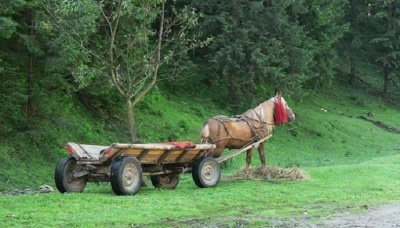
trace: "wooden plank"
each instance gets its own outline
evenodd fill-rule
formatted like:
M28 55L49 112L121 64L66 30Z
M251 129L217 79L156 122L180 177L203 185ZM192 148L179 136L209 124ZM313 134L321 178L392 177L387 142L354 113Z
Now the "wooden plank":
M180 149L178 148L174 145L166 143L153 143L133 144L127 144L117 143L113 143L110 147L116 148L120 148L120 149L124 148L137 149L159 150L181 150L190 149L188 148ZM197 145L193 148L189 148L192 149L197 150L214 149L216 146L213 144L195 144Z
M183 150L177 158L176 157L176 162L179 163L183 162L183 159L185 155L189 152L188 150L184 150L184 152Z
M135 156L143 164L162 164L185 163L192 162L196 160L203 155L203 153L209 150L216 148L216 144L196 144L196 147L192 148L178 148L174 145L164 143L142 144L127 144L113 143L112 148L125 150L124 151L123 155L128 155Z
M167 150L165 151L164 152L158 159L158 163L157 161L158 164L162 164L165 160L171 153L173 151L169 150Z
M199 158L203 156L206 151L205 150L201 150L193 159L193 161L195 161L199 159Z
M157 150L170 150L175 148L177 147L171 144L159 143L155 143L137 144L127 144L117 143L113 143L111 146L114 148L123 148L138 149Z
M253 147L257 148L259 145L259 144L263 142L271 137L272 137L272 135L268 135L268 136L262 139L247 146L243 148L235 150L233 152L221 157L220 157L215 160L220 163L225 161L240 154L245 151Z
M74 143L72 142L68 142L66 146L71 148L78 156L77 160L83 158L83 159L87 159L98 160L101 151L108 148L109 147L103 146L91 145Z
M137 157L137 158L140 162L143 158L145 156L151 151L147 149L144 149Z

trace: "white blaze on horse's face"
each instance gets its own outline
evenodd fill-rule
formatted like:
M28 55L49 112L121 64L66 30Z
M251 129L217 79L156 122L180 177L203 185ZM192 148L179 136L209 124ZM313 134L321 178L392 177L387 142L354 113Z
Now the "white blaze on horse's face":
M290 123L294 121L295 119L295 115L291 108L290 108L285 100L285 98L284 100L282 96L282 99L286 108L287 117L288 123Z

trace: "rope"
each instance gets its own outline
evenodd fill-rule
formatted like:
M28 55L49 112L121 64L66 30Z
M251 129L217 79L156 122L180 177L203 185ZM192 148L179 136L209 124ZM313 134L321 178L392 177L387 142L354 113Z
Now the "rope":
M242 115L238 115L234 117L239 121L242 121L247 123L247 124L250 128L252 132L253 137L251 138L244 138L234 137L231 133L228 128L225 124L225 122L232 122L231 118L226 117L222 117L214 118L213 119L219 122L224 128L227 133L227 136L223 137L221 137L213 141L212 143L215 143L219 141L227 139L231 139L243 141L249 141L249 145L256 140L260 139L262 134L265 130L269 131L268 127L268 123L263 121L261 117L255 110L256 109L252 109L252 110L258 118L258 120L247 116ZM257 127L250 121L254 121L260 123L261 127ZM218 135L217 133L218 136L220 132L220 128L218 128ZM230 120L228 121L225 120Z

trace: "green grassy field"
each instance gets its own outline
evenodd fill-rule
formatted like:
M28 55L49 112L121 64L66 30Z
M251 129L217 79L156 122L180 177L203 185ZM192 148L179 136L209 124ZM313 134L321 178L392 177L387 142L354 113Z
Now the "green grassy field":
M222 180L217 188L205 189L196 188L190 175L182 175L180 184L176 190L158 190L151 187L142 188L138 195L119 197L114 195L108 184L95 185L90 183L83 194L62 194L56 193L13 196L2 196L0 201L3 206L0 215L0 224L5 227L143 227L151 226L159 227L184 227L202 224L206 226L217 225L233 227L240 222L248 227L255 227L272 225L275 218L285 219L295 217L295 218L307 216L313 218L317 222L320 217L347 210L356 212L364 205L373 205L391 202L400 197L400 183L399 178L400 154L377 158L357 164L304 168L311 177L311 181L297 182L274 182L250 180Z
M310 180L298 182L294 181L237 180L229 178L245 165L245 154L240 155L230 160L222 170L223 179L216 188L200 189L193 182L190 174L181 175L181 182L175 190L155 189L151 187L143 187L138 194L133 196L118 196L114 195L109 184L89 184L83 193L62 194L55 192L46 194L0 195L0 227L242 227L273 226L277 220L306 217L317 223L319 219L342 211L361 212L364 205L375 205L398 201L400 197L400 134L390 132L356 116L365 116L367 112L375 113L371 119L379 121L396 128L400 128L400 113L398 108L389 106L381 100L354 90L348 90L340 87L334 92L311 96L303 102L298 104L289 103L298 116L294 124L276 127L266 146L268 165L283 167L300 167L310 176ZM198 141L198 130L207 117L217 114L227 114L216 108L196 105L188 102L167 100L161 95L157 94L146 98L158 105L139 116L139 129L146 129L144 137L148 142L165 141L169 139ZM16 169L1 173L11 182L26 183L27 187L49 184L54 187L53 180L53 172L57 159L67 155L61 145L56 151L47 151L54 160L33 159L19 168L22 174ZM1 147L2 156L6 158L8 167L19 165L18 160L14 158L11 147ZM253 166L259 166L258 153L253 154ZM2 188L7 190L7 185L3 183ZM104 138L100 144L108 139ZM16 158L25 159L21 156Z

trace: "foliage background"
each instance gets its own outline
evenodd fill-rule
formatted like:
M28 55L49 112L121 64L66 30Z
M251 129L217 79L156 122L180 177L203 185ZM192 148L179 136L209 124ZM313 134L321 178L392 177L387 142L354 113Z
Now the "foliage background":
M144 142L155 142L175 140L189 140L198 141L198 130L205 119L218 114L232 115L241 113L273 95L273 88L280 87L285 91L285 97L298 112L299 122L288 128L288 135L299 136L298 143L307 144L314 141L327 146L333 151L340 144L345 151L346 142L358 140L356 132L344 139L330 132L346 126L344 122L317 116L308 116L310 112L319 112L321 108L344 113L354 112L354 116L369 112L373 112L384 121L398 128L397 114L400 95L398 65L399 5L394 1L378 1L372 4L362 0L336 1L328 2L315 0L299 1L211 1L181 0L166 2L168 7L182 8L189 7L202 16L196 30L204 38L213 37L213 42L206 46L189 51L181 60L178 73L170 77L176 66L167 64L160 70L160 79L148 94L135 106L135 112L139 139ZM61 33L52 27L58 19L76 25L75 30L87 43L104 34L95 29L99 22L95 1L62 1L72 7L57 7L61 1L54 0L38 1L6 1L0 11L0 81L1 85L0 96L0 133L1 167L13 167L9 169L2 168L0 174L0 190L17 187L36 186L53 178L48 174L61 156L65 155L64 146L67 141L106 145L115 142L129 142L125 102L111 85L108 74L103 69L102 63L95 60L70 43L66 33ZM304 153L290 155L275 163L284 166L300 163L289 157L320 157L319 164L324 164L324 147L312 144ZM49 9L59 14L59 18L49 14ZM76 16L68 19L61 16L66 13ZM156 20L148 29L157 28ZM340 110L337 104L346 104ZM316 155L309 150L322 153ZM362 97L369 93L372 97ZM347 97L349 101L341 102ZM131 10L139 9L132 6ZM367 132L372 129L362 129ZM278 146L285 149L290 147Z
M143 188L136 196L118 197L113 194L109 184L89 184L82 194L30 194L11 196L6 193L13 189L35 189L44 183L54 187L54 168L61 157L66 156L65 143L71 141L87 144L108 145L114 142L129 142L130 138L125 101L112 86L102 63L95 60L70 43L67 36L52 27L57 20L74 24L77 33L90 43L103 34L95 29L99 24L96 6L99 1L16 0L3 2L0 11L0 204L0 227L140 227L144 226L161 227L209 226L246 227L277 226L282 221L305 219L316 225L320 218L340 211L361 212L370 206L396 201L400 198L399 135L356 117L363 116L387 125L400 130L399 104L400 100L398 59L399 43L399 4L393 0L346 0L335 1L303 0L299 1L279 0L252 1L248 0L212 1L183 0L166 2L168 7L189 7L202 16L196 30L205 38L212 37L214 41L205 47L193 49L180 59L179 72L174 64L166 64L160 70L160 79L148 94L134 107L139 140L143 142L160 142L176 140L191 140L197 142L199 129L207 118L220 114L230 116L241 113L273 95L274 87L283 87L285 98L296 113L296 123L277 127L266 146L268 166L298 167L310 174L311 180L306 182L277 182L223 179L215 189L198 189L188 175L182 175L180 185L174 190ZM245 158L243 154L222 165L222 177L228 177L243 168ZM49 8L62 15L71 9L72 18L50 17ZM75 4L72 8L54 7L61 2ZM259 159L254 155L253 166L259 166ZM126 4L143 2L126 0ZM148 29L158 27L155 21ZM153 4L161 1L146 1Z

